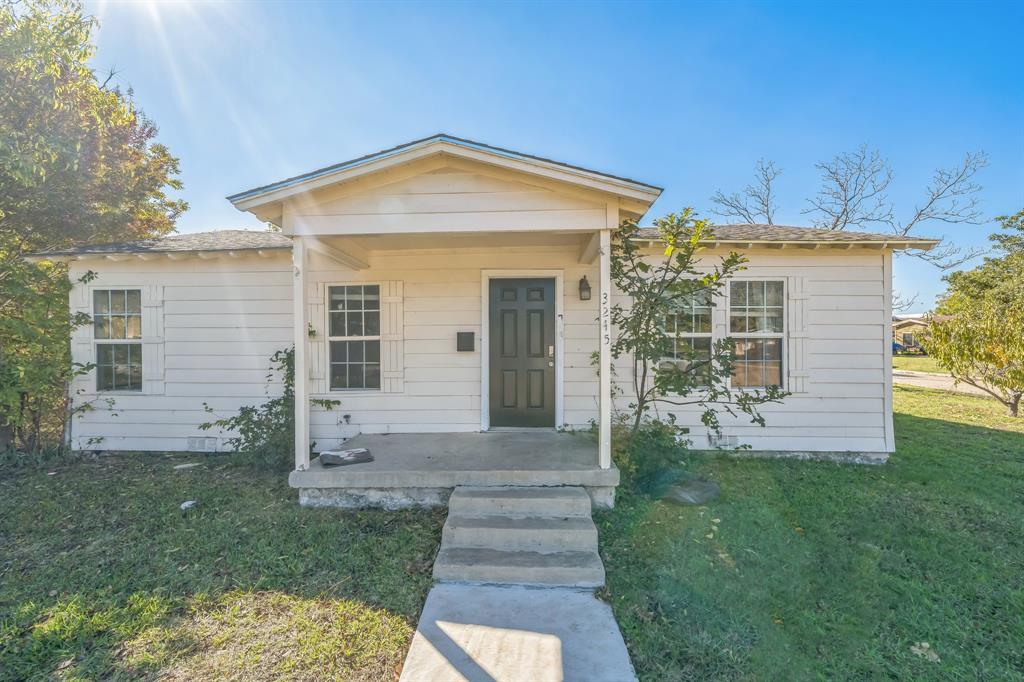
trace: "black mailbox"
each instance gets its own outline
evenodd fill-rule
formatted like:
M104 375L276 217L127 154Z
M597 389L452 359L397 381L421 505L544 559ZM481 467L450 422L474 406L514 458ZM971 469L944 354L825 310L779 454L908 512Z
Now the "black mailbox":
M475 351L474 332L470 331L471 332L457 332L457 351L461 352L466 351L470 352Z

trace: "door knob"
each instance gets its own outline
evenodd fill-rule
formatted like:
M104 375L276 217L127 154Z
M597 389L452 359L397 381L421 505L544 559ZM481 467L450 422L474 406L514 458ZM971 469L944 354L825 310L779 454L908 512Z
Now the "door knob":
M553 361L549 361L547 364L548 367L554 367L554 363Z

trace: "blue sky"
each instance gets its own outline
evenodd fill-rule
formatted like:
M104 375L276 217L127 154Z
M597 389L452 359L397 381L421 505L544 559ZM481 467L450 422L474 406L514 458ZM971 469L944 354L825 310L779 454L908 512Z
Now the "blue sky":
M181 159L184 196L192 206L179 223L180 232L262 226L223 199L228 194L441 131L665 186L651 216L691 206L707 214L714 190L736 191L750 181L757 158L773 159L785 172L778 182L780 224L810 224L801 211L820 183L813 164L866 143L880 150L897 172L890 194L901 216L910 213L936 167L956 164L967 151L985 150L991 162L979 177L987 217L1024 209L1024 60L1018 43L1024 3L787 3L563 3L498 4L105 2L86 5L101 21L95 65L100 70L117 69L116 83L133 88L138 105L160 126L159 138ZM895 266L896 290L921 295L920 312L942 288L941 273L931 266L903 257ZM948 236L960 244L983 246L994 225L976 226L923 225L920 234Z

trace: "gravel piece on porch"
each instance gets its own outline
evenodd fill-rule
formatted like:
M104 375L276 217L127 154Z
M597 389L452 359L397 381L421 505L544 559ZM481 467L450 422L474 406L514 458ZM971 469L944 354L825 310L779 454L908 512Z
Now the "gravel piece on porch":
M595 598L591 592L562 588L534 589L530 588L442 584L434 587L429 594L400 678L401 682L445 680L496 681L500 680L622 682L636 679L622 636L609 606Z

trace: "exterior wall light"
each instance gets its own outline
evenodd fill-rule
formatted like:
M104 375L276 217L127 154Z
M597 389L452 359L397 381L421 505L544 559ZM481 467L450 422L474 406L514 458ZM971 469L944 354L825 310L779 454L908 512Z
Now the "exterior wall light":
M579 282L579 299L582 301L587 301L591 299L591 286L586 277L585 274Z

